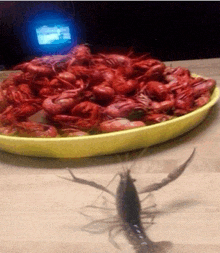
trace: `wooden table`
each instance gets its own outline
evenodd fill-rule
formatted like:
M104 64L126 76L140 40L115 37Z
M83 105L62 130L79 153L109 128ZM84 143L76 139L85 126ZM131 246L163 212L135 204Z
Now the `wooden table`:
M1 217L0 252L5 253L66 253L75 252L95 253L134 252L122 234L117 235L115 240L122 246L122 251L116 249L108 240L108 232L99 234L92 234L81 230L82 226L88 224L90 219L79 213L87 205L91 204L101 192L94 188L64 180L58 176L71 178L66 168L70 168L79 177L97 182L103 185L107 185L114 175L131 164L122 157L123 163L114 155L81 159L59 159L28 157L10 154L0 150L0 213ZM158 213L155 218L155 223L146 231L153 241L169 241L173 242L173 248L168 252L189 253L220 253L220 247L220 127L219 104L217 103L203 122L198 127L186 134L168 142L150 148L140 157L132 167L132 176L138 180L134 183L140 189L150 183L159 181L173 169L187 159L195 146L196 153L194 158L182 176L176 181L154 193L151 200L157 204ZM188 67L192 72L218 80L216 85L220 86L220 59L204 59L170 62L166 62L167 65ZM94 219L102 218L105 213L95 209L90 213ZM115 191L119 180L117 176L109 188ZM143 207L148 205L149 199L142 203ZM112 200L110 195L107 204ZM134 156L135 152L128 153ZM100 197L98 201L104 201ZM100 231L101 227L96 227Z

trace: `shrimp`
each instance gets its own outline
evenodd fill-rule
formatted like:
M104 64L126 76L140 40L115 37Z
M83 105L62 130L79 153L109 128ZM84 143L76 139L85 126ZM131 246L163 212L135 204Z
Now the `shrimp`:
M87 180L76 177L70 169L69 171L73 179L62 177L63 178L72 181L76 183L88 185L97 189L99 189L115 197L117 215L111 219L105 220L106 219L98 220L99 223L104 223L110 221L114 223L114 226L110 226L109 233L109 240L116 248L120 249L119 245L114 241L114 237L120 232L123 231L125 236L127 240L133 248L136 253L165 253L172 246L171 242L164 241L158 242L154 242L149 238L144 229L143 224L141 218L141 214L145 214L149 219L150 217L149 225L153 224L154 215L149 211L143 211L141 207L141 202L139 198L139 194L146 193L150 193L156 191L175 180L183 173L189 163L191 162L195 152L195 148L192 153L188 159L181 165L177 168L170 172L167 177L162 180L161 182L149 185L139 192L137 190L134 183L135 179L132 178L130 174L130 168L120 174L120 181L115 194L109 190L105 187L92 181L87 181ZM84 227L85 232L89 226L94 224L96 222L92 222ZM119 228L114 235L112 233L113 229L117 226Z

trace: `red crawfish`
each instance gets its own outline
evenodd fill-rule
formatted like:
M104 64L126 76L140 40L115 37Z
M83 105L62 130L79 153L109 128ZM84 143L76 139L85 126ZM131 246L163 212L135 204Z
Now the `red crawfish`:
M60 134L64 137L68 137L81 136L85 136L89 135L88 133L80 130L76 128L72 128L70 127L68 128L61 128L60 130Z
M105 133L111 132L124 130L129 129L146 126L144 122L140 121L131 121L125 118L114 118L116 119L107 120L100 123L98 129L102 132L107 132Z
M115 93L114 89L109 86L108 83L104 82L99 85L94 86L92 89L93 95L94 93L95 100L102 104L107 104L111 102L115 97Z
M103 113L106 117L113 118L126 118L130 120L136 120L140 119L145 116L146 112L146 110L142 104L138 102L131 98L127 98L122 96L119 96L115 98L115 99L112 103L103 109Z
M52 96L47 97L43 102L42 105L43 109L48 113L52 115L59 114L63 113L64 112L69 109L73 108L80 100L79 96L79 92L77 89L74 89L70 90L66 90L64 91L60 94Z
M91 64L92 63L92 59L93 57L90 51L90 48L86 45L81 44L74 47L68 55L70 58L69 62L68 60L67 62L68 68L73 65L79 65L86 66Z
M28 137L55 137L59 134L58 133L55 127L47 124L44 124L35 122L31 122L25 121L27 122L20 122L16 124L15 123L15 127L19 135L19 136Z
M12 104L20 104L28 101L32 101L36 100L28 84L20 84L16 86L14 85L10 85L6 91L5 94L6 97L8 102ZM38 100L40 100L39 98Z
M125 95L131 94L133 92L138 88L138 82L136 80L132 80L132 79L127 80L122 76L116 76L113 83L112 84L112 88L115 90L116 94Z
M130 57L124 55L118 54L98 54L98 56L95 61L96 61L114 69L116 68L123 67L131 67L132 63L132 61Z
M17 132L17 131L15 127L13 126L2 126L0 123L0 134L11 136L12 134L12 136L18 133Z
M0 86L0 113L3 112L8 105L7 99L5 93L1 88Z
M193 79L191 85L193 89L194 97L197 98L203 95L204 93L209 92L211 94L213 90L216 85L216 81L212 79L205 79L201 77L200 77Z
M37 103L23 102L25 103L20 104L16 106L11 105L7 106L5 110L0 114L0 122L5 125L13 124L14 123L22 120L24 121L28 119L28 118L36 113L42 109L42 107Z
M165 69L165 64L162 62L158 60L149 58L145 60L139 61L133 64L134 73L136 74L138 80L141 81L158 80L162 79L163 72Z
M95 129L98 125L101 119L101 115L99 106L97 104L87 101L83 101L73 107L70 111L70 115L68 114L58 114L51 117L51 120L58 123L64 128L69 128L69 127L73 128L77 128L80 130L87 131Z
M34 75L41 76L50 76L54 75L54 70L52 68L45 66L39 66L32 64L34 63L29 62L25 62L25 63L18 65L13 68L15 70L22 70L24 72L28 72Z
M174 68L170 67L166 67L164 70L164 73L163 73L165 81L170 82L176 82L180 84L184 83L188 83L189 82L191 78L191 74L189 70L187 68L179 67Z
M17 65L12 69L17 70L21 70L26 73L27 72L33 75L40 76L51 76L55 75L58 70L62 70L61 71L67 67L66 62L69 58L68 56L64 55L53 55L55 56L51 56L37 57L32 60L28 62L25 62Z
M170 119L172 117L180 116L190 112L204 105L209 101L216 83L213 79L194 78L188 69L179 67L177 68L166 67L162 62L147 55L136 57L131 54L123 55L115 53L105 54L92 54L87 45L77 45L66 55L47 56L36 58L28 62L21 63L13 68L22 72L10 74L8 78L1 83L0 98L0 119L2 123L8 125L16 121L23 121L28 120L28 117L41 110L43 106L48 116L48 124L60 125L66 128L77 128L88 131L92 134L96 133L97 128L101 122L108 127L111 126L109 130L116 129L121 118L125 118L130 121L135 120L145 121L140 124L148 123L155 123ZM119 127L120 131L128 127L136 127L135 123L131 123L123 121ZM68 93L70 90L75 90L79 98L75 99L75 96L63 97L64 92ZM113 122L102 122L110 119ZM96 105L91 106L91 102Z
M63 178L73 182L93 187L109 194L115 198L117 214L114 221L116 223L117 220L117 226L110 226L109 235L109 241L116 247L120 249L119 245L115 242L114 237L122 230L130 245L132 245L136 253L165 253L172 245L172 243L163 241L161 242L153 242L146 233L144 229L141 217L143 213L146 217L146 215L151 219L150 224L153 224L154 215L147 209L142 209L140 200L138 194L145 193L150 193L158 190L175 180L183 173L189 163L191 162L195 152L195 148L192 153L188 159L181 165L177 168L170 172L162 181L158 183L154 183L149 185L144 188L138 193L134 183L135 180L130 176L130 170L127 170L121 173L119 173L120 177L120 181L115 194L109 190L105 187L92 181L90 181L76 177L70 169L69 171L73 179ZM84 231L91 232L90 228L98 224L106 223L107 219L93 221L82 228ZM117 233L113 235L113 230L118 228ZM94 206L93 206L95 208L99 208Z

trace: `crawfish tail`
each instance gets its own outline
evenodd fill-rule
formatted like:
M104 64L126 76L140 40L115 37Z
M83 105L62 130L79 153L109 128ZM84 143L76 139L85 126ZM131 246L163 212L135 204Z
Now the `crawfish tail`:
M169 250L172 246L172 243L168 241L162 241L160 242L151 242L151 245L138 245L134 247L135 252L138 253L166 253L168 249Z

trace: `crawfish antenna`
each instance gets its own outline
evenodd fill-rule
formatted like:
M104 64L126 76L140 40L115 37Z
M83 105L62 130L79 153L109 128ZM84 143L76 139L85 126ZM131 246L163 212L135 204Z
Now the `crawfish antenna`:
M144 153L145 153L147 149L145 148L141 151L140 152L135 158L131 164L128 170L132 171L130 170L134 167L137 160L141 158L139 157L142 157Z

